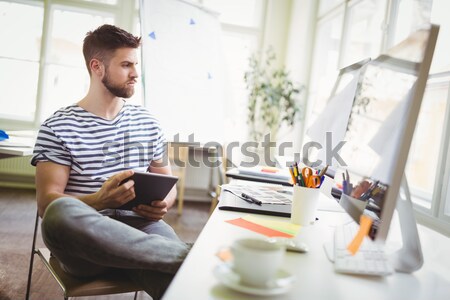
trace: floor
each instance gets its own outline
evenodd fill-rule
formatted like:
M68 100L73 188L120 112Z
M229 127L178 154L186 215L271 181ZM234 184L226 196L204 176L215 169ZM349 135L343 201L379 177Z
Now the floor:
M24 299L26 291L27 277L36 209L35 194L34 190L25 190L0 188L0 300L9 300ZM210 204L185 201L183 214L179 217L174 206L164 218L175 230L182 240L189 242L194 242L208 219ZM31 299L63 299L63 294L58 285L44 268L39 259L35 259L35 265L33 274ZM133 299L133 294L123 294L110 296L70 298L73 299ZM146 294L142 291L138 295L138 299L152 299ZM37 246L44 246L39 236Z

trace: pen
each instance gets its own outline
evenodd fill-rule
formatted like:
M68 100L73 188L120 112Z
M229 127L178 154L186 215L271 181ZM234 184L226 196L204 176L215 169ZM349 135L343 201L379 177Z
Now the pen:
M306 186L302 175L300 172L298 175L299 186L304 186L302 187Z
M242 197L249 200L258 205L262 205L262 201L259 200L251 196L244 193L242 193Z
M343 181L342 180L343 189L343 193L347 195L347 181L344 173L342 173Z
M318 176L321 177L324 175L325 175L326 170L327 172L328 166L327 164L320 172Z

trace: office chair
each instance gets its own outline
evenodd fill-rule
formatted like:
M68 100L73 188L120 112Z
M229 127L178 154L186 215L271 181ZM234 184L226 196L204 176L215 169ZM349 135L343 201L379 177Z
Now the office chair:
M70 297L93 296L135 292L134 299L136 300L138 292L143 289L139 286L120 273L120 270L110 272L110 273L93 277L87 279L74 277L61 269L59 262L50 252L48 248L36 248L36 242L39 220L39 216L36 212L36 217L31 252L28 279L26 296L26 300L28 300L30 296L32 275L34 259L34 255L37 254L44 264L46 268L57 282L64 293L64 299L68 299Z
M185 187L186 173L187 166L189 153L189 149L187 145L183 145L179 144L175 146L175 143L169 143L168 148L168 157L170 161L173 175L178 177L177 188L178 211L178 215L182 214L184 198Z

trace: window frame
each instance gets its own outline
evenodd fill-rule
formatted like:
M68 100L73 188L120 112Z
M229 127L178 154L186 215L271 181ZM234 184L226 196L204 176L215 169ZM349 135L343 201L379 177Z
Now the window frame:
M317 34L323 24L332 20L342 14L343 23L341 27L342 36L346 27L345 21L346 17L347 3L343 2L334 6L328 11L322 15L316 20L315 29L315 34L314 39L312 44L313 49L317 44ZM305 122L309 121L308 115L312 114L317 115L320 113L315 108L315 103L307 103L306 108L307 114L306 112ZM339 43L338 51L339 55L336 62L336 76L339 72L339 66L341 62L341 56L340 54L345 43L345 38L342 38ZM308 98L310 97L311 93L311 86L313 82L311 78L312 73L313 75L314 59L312 56L311 60L310 78L308 83L309 87ZM334 83L329 85L332 89ZM316 95L318 90L313 90ZM311 53L315 53L312 50Z
M436 172L436 179L431 200L431 209L425 209L416 203L415 208L418 215L432 225L437 226L437 229L443 230L446 234L450 235L450 214L445 215L446 197L450 191L450 148L449 150L450 142L450 105L447 105L444 115L444 120L443 122L444 128L441 135L441 143L439 151L439 156L437 164L439 166ZM447 91L447 104L450 100L450 69L448 71L430 74L429 79L432 79L440 77L445 77L444 83L446 81L448 86ZM426 217L432 218L429 221ZM432 221L437 220L437 223Z
M39 128L42 121L41 116L43 101L45 94L45 88L46 78L48 71L48 66L52 64L47 60L50 52L50 35L53 24L53 14L56 9L66 11L86 13L94 15L112 17L114 21L114 24L127 30L133 31L135 28L134 24L139 20L139 16L135 1L123 0L118 0L115 5L110 4L86 1L64 0L17 0L13 1L1 0L0 1L16 3L33 6L38 6L43 7L43 21L40 51L38 64L39 64L36 98L34 99L36 106L35 112L32 118L21 117L10 115L1 115L0 120L0 128L19 130L31 130Z
M26 129L32 129L34 122L34 118L36 115L35 111L35 115L31 118L24 116L20 116L4 114L0 114L0 127L3 128ZM21 4L31 6L39 7L43 8L44 15L43 22L43 28L45 25L45 5L44 1L34 0L22 0L10 1L0 0L1 2L10 3ZM43 36L42 34L40 50L39 56L37 61L28 60L22 59L17 59L9 57L4 57L4 58L13 60L22 61L27 61L34 62L38 63L38 78L36 96L39 92L39 80L41 69L42 48L43 40ZM37 101L36 103L36 109L37 111ZM38 96L35 97L38 98Z
M436 171L436 180L432 192L431 199L425 200L432 205L428 208L417 203L413 203L414 210L418 221L427 226L447 235L450 235L450 214L445 214L446 204L449 211L450 201L446 201L446 196L450 194L450 105L447 105L444 117L444 126L439 147L438 167ZM338 58L338 67L342 64L344 49L348 37L349 9L363 0L343 0L326 11L321 13L317 10L315 25L318 28L323 21L328 19L336 13L340 8L344 7L342 37L340 42ZM384 51L391 46L395 38L396 22L401 0L387 0L382 28L380 30L380 51ZM447 96L447 104L450 99L450 70L445 70L444 72L430 73L429 79L433 79L442 76L448 76L448 82L449 88ZM315 40L312 46L311 62L314 58L314 54ZM313 99L308 94L308 102ZM413 193L417 198L421 198L417 193ZM308 103L308 106L314 106L314 103ZM313 74L313 68L311 68L310 75ZM410 188L412 193L415 190ZM314 108L309 109L312 112Z

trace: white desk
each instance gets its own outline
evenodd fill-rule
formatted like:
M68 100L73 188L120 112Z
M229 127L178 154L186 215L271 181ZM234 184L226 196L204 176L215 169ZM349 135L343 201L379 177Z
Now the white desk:
M12 157L27 156L32 155L33 151L33 148L31 147L2 147L0 144L0 158L7 158Z
M311 250L306 254L287 252L283 269L296 275L296 281L289 293L272 298L275 299L374 299L378 300L385 299L427 299L450 299L450 239L423 226L418 225L425 261L424 266L418 271L412 274L397 273L387 277L370 277L346 275L335 273L332 264L327 258L323 249L324 242L332 240L334 226L348 220L348 216L344 213L325 211L318 211L319 221L314 225L301 228L297 238L307 243ZM246 213L223 211L216 209L198 238L196 242L163 298L167 300L192 299L271 299L267 297L252 296L233 291L222 285L213 275L213 269L221 261L214 255L220 247L228 246L236 239L244 237L265 237L249 230L232 225L223 221L243 217ZM233 195L227 193L222 193L225 198Z
M0 141L0 158L5 158L23 156L27 156L32 155L37 132L33 131L8 131L9 136L9 140Z

